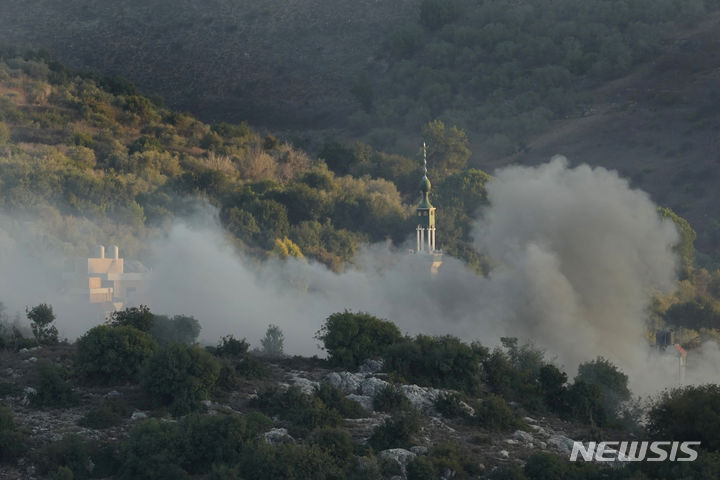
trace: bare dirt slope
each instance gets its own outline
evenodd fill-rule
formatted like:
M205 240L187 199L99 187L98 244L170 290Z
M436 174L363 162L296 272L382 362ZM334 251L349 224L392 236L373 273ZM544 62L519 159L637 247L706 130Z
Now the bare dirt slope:
M671 207L688 219L700 233L698 240L700 248L717 250L720 245L720 116L720 22L720 15L714 15L692 31L684 33L662 56L647 64L640 66L629 75L605 85L593 92L594 102L584 117L556 121L549 130L531 140L526 151L513 156L485 162L481 161L481 166L490 170L512 163L535 164L546 161L555 154L566 155L572 164L586 163L616 169L631 180L632 184L649 192L654 200L662 205Z

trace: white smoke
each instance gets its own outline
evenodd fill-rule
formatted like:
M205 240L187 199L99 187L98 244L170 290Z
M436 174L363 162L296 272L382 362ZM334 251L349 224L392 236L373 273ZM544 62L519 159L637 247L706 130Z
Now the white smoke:
M145 260L154 271L145 299L155 313L194 315L202 324L201 339L212 344L225 334L245 337L256 347L269 324L277 324L284 331L287 353L310 355L320 353L314 335L329 314L346 309L364 311L394 321L405 333L453 334L467 341L478 340L489 347L497 344L501 336L514 336L546 349L572 376L577 365L602 354L629 374L635 391L654 391L675 380L677 362L666 356L659 360L650 355L643 332L651 293L673 290L676 259L670 248L679 238L672 222L658 218L655 206L646 194L632 188L614 172L582 165L571 169L563 158L557 158L539 167L512 167L499 170L487 186L489 205L481 214L475 229L476 249L487 252L497 265L487 278L476 275L457 260L446 256L438 274L431 277L429 258L385 245L367 246L359 256L357 267L337 275L318 263L296 260L259 262L236 253L211 209L203 209L202 218L177 222L165 235L149 240L153 254ZM97 320L78 320L80 314L71 310L58 313L58 327L71 337L81 334ZM37 271L37 261L16 253L0 257L2 272L28 261L33 264L27 271ZM23 292L22 303L30 305L50 300L44 284ZM5 301L24 284L6 278L0 285L0 300ZM443 232L438 230L438 240L441 245Z

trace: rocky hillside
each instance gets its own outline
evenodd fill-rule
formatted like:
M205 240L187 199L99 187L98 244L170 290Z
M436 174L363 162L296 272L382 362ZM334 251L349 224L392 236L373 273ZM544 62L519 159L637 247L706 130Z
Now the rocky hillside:
M111 473L114 462L107 454L108 447L115 450L152 417L172 421L163 409L156 409L138 386L129 384L104 387L78 386L74 388L77 400L66 407L35 405L33 399L40 389L48 387L38 379L37 362L50 361L71 371L76 350L71 346L62 345L53 347L35 347L2 353L2 368L0 372L0 397L4 406L12 410L18 429L25 432L26 448L13 465L0 465L0 479L45 479L64 465L70 465L77 478L117 478ZM512 415L517 418L519 427L489 428L469 424L458 417L438 412L437 401L449 390L394 383L411 408L419 411L419 424L410 442L377 451L360 457L364 478L407 478L407 466L418 457L436 460L442 465L441 478L483 478L502 466L522 464L533 454L544 452L560 459L568 457L573 439L590 438L591 433L587 426L562 420L552 415L530 415L518 404L514 404ZM246 378L230 391L203 402L204 416L260 415L253 401L261 393L277 389L281 392L296 386L304 397L314 398L321 384L333 386L348 399L359 404L361 413L341 420L337 428L346 432L360 451L376 429L394 415L378 399L388 384L388 374L381 372L383 363L367 362L356 372L331 369L316 360L304 359L269 360L261 358L257 361L263 378ZM299 432L297 425L280 414L267 421L256 433L259 441L270 446L307 444L311 438ZM473 415L473 407L462 402L467 415ZM53 451L53 444L56 448L48 460L39 457ZM74 455L85 455L75 460L68 459ZM71 461L86 463L80 468Z

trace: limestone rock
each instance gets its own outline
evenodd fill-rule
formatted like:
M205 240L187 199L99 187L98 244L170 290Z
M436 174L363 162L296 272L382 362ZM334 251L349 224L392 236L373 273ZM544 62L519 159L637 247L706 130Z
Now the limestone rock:
M373 398L370 396L364 395L350 394L345 397L356 402L360 404L363 408L369 412L373 412Z
M572 452L574 441L566 436L558 434L549 437L548 444L549 444L564 453L569 454Z
M527 432L520 430L518 430L513 433L513 438L525 443L530 443L534 440L531 434Z
M407 464L411 461L416 458L417 455L414 453L405 449L399 448L380 451L378 455L379 458L391 459L395 461L400 465L403 478L406 478L406 470Z
M360 385L360 392L364 395L374 397L383 389L388 385L388 382L382 380L375 377L370 377L363 379Z
M283 428L274 428L263 434L263 438L267 444L274 446L281 444L294 443L295 441L293 437L289 435L287 429Z
M362 378L359 376L350 372L345 371L341 372L331 372L325 379L332 385L340 389L345 394L358 393L358 392Z
M377 373L382 371L384 365L382 360L368 359L359 367L359 373Z

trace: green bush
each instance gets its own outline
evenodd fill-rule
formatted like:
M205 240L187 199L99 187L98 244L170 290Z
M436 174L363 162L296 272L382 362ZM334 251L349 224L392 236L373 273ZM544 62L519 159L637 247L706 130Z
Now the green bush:
M91 472L91 456L90 449L86 441L76 435L66 435L60 440L49 444L40 450L36 460L40 472L44 474L57 473L59 469L63 468L71 471L73 480L81 480L90 478Z
M21 456L26 453L26 437L24 432L16 425L13 413L7 408L0 406L0 463L9 463L14 461Z
M138 307L131 307L121 311L116 311L111 314L110 319L111 326L126 326L133 327L144 332L149 332L153 325L154 315L146 305L141 305Z
M415 339L403 341L387 348L384 356L385 362L384 367L387 372L395 374L409 382L431 387L456 389L469 393L475 393L479 391L482 369L482 362L487 355L487 350L478 344L467 345L456 338L451 336L433 337L419 334Z
M720 385L710 384L698 386L691 386L675 389L664 393L654 402L648 415L648 431L656 440L669 439L680 441L701 441L702 448L711 451L720 451L720 438L717 434L720 428Z
M243 444L249 439L244 418L236 414L224 415L200 415L194 414L183 418L179 425L180 437L178 441L180 464L185 471L192 474L199 474L209 471L213 463L234 463L238 461Z
M355 313L346 310L342 313L335 313L329 316L320 330L316 333L316 338L322 341L325 349L328 353L328 359L331 364L348 368L356 368L366 359L382 356L388 347L400 341L402 337L398 328L392 323L363 312Z
M483 427L489 430L500 431L507 431L516 429L522 427L522 423L516 416L502 397L495 395L490 395L482 399L475 407L475 413L470 421Z
M247 352L249 348L249 345L244 338L240 340L235 339L231 334L226 336L222 337L216 348L212 351L215 355L223 357L230 356L230 357L235 356L235 357L244 356Z
M100 405L88 411L78 422L80 426L96 429L103 429L113 427L121 424L124 418L128 416L130 412L130 408L126 405L118 401L114 401L104 400Z
M256 411L251 411L244 415L247 431L250 436L255 436L269 430L273 427L273 420L261 413Z
M321 383L315 390L315 394L327 407L335 410L344 418L362 418L368 416L368 412L357 402L349 399L345 397L341 390L327 383Z
M55 365L47 360L41 359L37 363L38 382L36 392L29 396L30 404L37 407L42 406L62 407L71 406L77 404L79 399L71 384L67 380L68 374L62 367Z
M426 456L419 456L407 464L407 480L439 480L440 477L431 459Z
M206 399L218 377L221 364L206 351L198 347L181 344L171 344L160 348L147 361L140 374L140 384L145 391L160 404L169 406L175 415L183 414L198 408L200 400Z
M282 392L274 387L263 392L250 402L250 406L258 409L268 415L278 416L282 419L292 423L291 433L295 435L305 435L315 428L337 426L342 419L338 411L327 407L319 397L306 395L295 385Z
M355 446L350 435L347 430L329 427L323 427L313 431L309 437L309 444L317 446L340 463L345 464L349 463L353 456Z
M568 471L568 464L565 459L561 459L556 455L542 452L533 454L528 460L524 468L524 473L529 479L536 480L553 480L562 478L566 478Z
M544 411L544 392L540 380L540 373L545 365L544 358L544 352L530 344L519 346L516 338L508 337L501 338L504 350L499 348L494 349L483 361L483 370L486 383L494 393L501 396L509 401L516 401L532 411Z
M459 394L453 393L442 393L436 400L434 405L436 410L442 415L447 418L464 418L470 416L462 404L463 400Z
M419 431L419 421L417 412L412 410L406 410L404 411L396 411L391 418L385 420L384 423L375 428L372 435L368 440L368 444L376 451L380 451L391 448L408 448L413 445L412 436Z
M81 337L76 343L77 354L75 362L75 369L78 374L90 383L103 384L113 384L136 380L142 364L151 356L157 345L150 335L131 326L115 326L102 325L93 328Z
M132 428L127 439L120 444L120 455L122 459L122 466L120 478L125 480L184 479L190 479L189 475L179 466L179 453L181 442L181 429L178 423L161 421L156 419L149 419L139 423Z
M378 411L391 413L397 411L406 411L413 410L413 406L397 385L388 384L379 391L377 393L373 399L373 408Z

